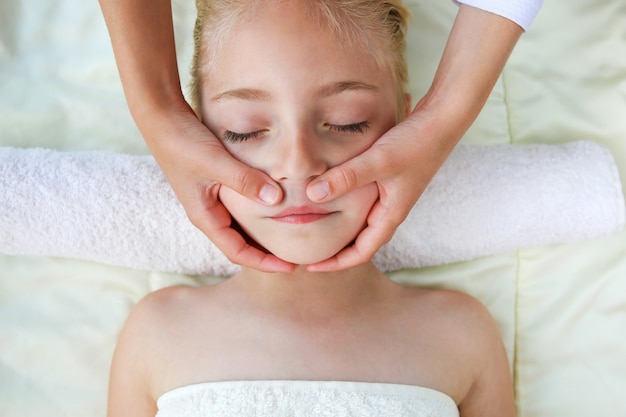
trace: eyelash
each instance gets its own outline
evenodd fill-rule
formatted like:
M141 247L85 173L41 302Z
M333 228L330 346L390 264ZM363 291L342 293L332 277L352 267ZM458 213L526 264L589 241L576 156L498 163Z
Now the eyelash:
M228 142L235 143L240 142L244 142L251 139L257 138L263 131L257 131L245 133L239 133L226 130L223 135L223 139Z
M335 131L341 133L345 133L360 134L365 132L370 127L369 122L364 121L362 122L345 125L338 125L328 124L326 125L331 131ZM223 135L223 139L228 142L235 143L248 141L248 140L257 138L263 131L257 131L245 133L239 133L226 130Z
M370 127L369 122L363 120L363 122L345 125L330 125L332 124L327 125L331 131L334 131L342 133L352 133L354 134L359 133L363 133Z

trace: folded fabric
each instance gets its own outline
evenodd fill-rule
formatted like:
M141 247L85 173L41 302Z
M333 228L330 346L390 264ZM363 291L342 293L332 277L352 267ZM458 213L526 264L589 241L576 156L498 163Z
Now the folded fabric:
M390 242L381 248L374 258L375 263L384 271L449 263L525 248L607 236L623 229L625 210L621 184L615 163L609 151L593 142L580 141L561 145L497 146L459 146L442 167ZM29 255L74 258L139 269L201 275L230 276L238 270L189 220L155 161L150 156L132 156L108 152L63 152L41 149L0 148L0 252L12 255Z

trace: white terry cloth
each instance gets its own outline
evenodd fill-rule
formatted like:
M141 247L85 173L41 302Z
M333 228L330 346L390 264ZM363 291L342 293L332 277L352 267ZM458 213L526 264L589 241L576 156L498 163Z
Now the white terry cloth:
M376 253L374 262L384 271L449 263L519 249L607 236L623 229L625 212L623 193L615 162L608 150L593 142L581 141L560 145L536 145L458 146L442 167L391 241ZM190 222L153 158L148 156L131 156L107 152L64 152L40 149L0 148L0 252L12 255L31 255L76 258L138 269L202 275L229 276L239 270Z
M459 417L459 410L453 399L446 394L426 387L385 383L347 382L339 381L237 381L200 383L177 388L162 395L157 401L158 411L155 417L194 417L211 416L234 417L298 417L321 416L348 417L352 416L367 417L426 417L430 416L449 417Z

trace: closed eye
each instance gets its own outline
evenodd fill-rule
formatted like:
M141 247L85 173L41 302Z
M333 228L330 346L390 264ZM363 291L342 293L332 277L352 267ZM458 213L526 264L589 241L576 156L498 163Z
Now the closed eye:
M352 124L342 125L327 124L328 130L343 133L363 133L370 127L369 122L365 121L361 122Z
M226 130L222 136L223 140L232 143L244 142L248 140L257 138L264 131L262 130L244 133L239 133L231 131Z

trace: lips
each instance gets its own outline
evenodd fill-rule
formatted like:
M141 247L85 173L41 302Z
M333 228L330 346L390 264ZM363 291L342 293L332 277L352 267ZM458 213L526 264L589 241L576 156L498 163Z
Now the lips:
M276 215L271 217L272 219L283 223L294 224L303 224L310 223L321 220L329 216L333 213L316 207L308 206L301 206L299 207L291 207L282 211Z

